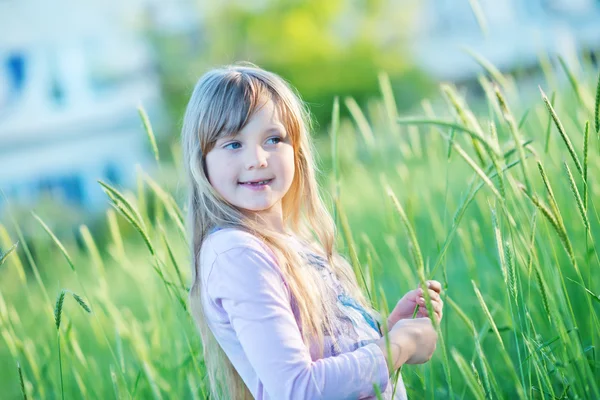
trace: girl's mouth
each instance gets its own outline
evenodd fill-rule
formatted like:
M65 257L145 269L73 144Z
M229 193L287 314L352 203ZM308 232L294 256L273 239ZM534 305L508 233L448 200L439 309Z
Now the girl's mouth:
M239 182L240 185L247 187L251 189L260 189L264 188L272 182L274 178L270 179L258 181Z

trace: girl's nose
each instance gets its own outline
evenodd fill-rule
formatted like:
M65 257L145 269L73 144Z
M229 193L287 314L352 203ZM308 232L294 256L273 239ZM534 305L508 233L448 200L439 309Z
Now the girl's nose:
M267 152L259 146L253 150L250 149L246 164L246 168L249 170L259 168L263 168L267 166Z

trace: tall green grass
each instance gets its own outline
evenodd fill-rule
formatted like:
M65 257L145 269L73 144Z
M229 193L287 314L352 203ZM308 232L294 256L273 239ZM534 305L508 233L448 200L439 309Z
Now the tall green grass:
M379 76L382 96L362 108L352 99L336 100L329 134L316 138L324 172L321 177L339 227L339 244L350 260L364 292L377 308L384 310L407 291L431 278L442 281L445 316L439 327L439 347L430 363L401 368L410 398L528 398L600 398L600 360L597 349L600 342L600 260L596 246L600 223L597 207L600 189L594 178L600 173L599 109L600 79L591 64L582 64L577 77L561 59L555 68L546 61L539 94L531 101L511 76L503 75L486 60L471 52L486 72L479 77L482 98L473 98L451 85L441 85L439 98L424 101L409 115L398 115L390 83L384 73ZM174 166L162 163L150 123L141 106L139 111L161 173L156 178L139 169L136 190L125 190L100 181L110 207L105 215L106 238L84 225L70 234L53 233L57 216L35 214L19 219L10 214L0 225L0 308L0 385L9 398L207 398L207 390L199 337L187 310L186 298L189 282L189 250L184 221L184 192L176 188L183 175L177 151ZM85 297L73 296L82 307L62 312L67 286ZM347 106L352 119L339 119L339 106Z

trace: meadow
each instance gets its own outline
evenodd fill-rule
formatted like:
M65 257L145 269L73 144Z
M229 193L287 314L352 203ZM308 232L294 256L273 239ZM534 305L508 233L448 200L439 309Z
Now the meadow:
M316 139L321 169L320 180L339 228L339 247L352 263L364 291L381 312L392 307L402 294L431 277L443 283L445 308L436 354L428 364L401 368L410 399L587 399L600 398L600 260L595 238L600 234L600 187L594 177L600 173L600 77L591 60L585 59L573 69L562 60L542 63L543 75L530 91L513 76L505 75L476 56L485 71L467 92L448 84L440 84L438 98L423 101L408 115L399 115L388 77L379 74L380 95L361 108L351 97L336 98L330 123ZM54 234L53 224L61 216L33 211L22 218L10 214L0 222L0 385L3 398L174 398L207 399L200 340L186 308L190 254L185 226L185 190L178 142L171 143L170 163L159 153L148 117L140 112L157 165L150 171L139 170L136 190L126 190L101 181L109 207L102 221L102 236L83 224L73 233ZM37 234L25 236L22 226L26 225ZM340 110L347 110L352 118L340 118Z

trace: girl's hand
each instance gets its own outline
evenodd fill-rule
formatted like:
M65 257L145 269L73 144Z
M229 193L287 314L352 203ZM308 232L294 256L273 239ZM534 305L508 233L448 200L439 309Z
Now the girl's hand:
M403 319L412 318L416 306L419 305L419 309L416 317L430 317L427 309L423 292L421 288L417 288L408 292L401 298L388 318L388 329L391 329L398 321ZM434 280L426 281L428 286L428 290L435 315L438 323L441 321L443 314L443 302L440 297L441 287L440 282Z
M375 342L381 349L387 361L389 361L394 371L401 367L404 364L421 364L430 360L436 348L437 340L437 333L432 324L431 318L416 318L398 321L391 329L388 336L390 353L386 350L388 349L385 336Z

